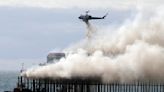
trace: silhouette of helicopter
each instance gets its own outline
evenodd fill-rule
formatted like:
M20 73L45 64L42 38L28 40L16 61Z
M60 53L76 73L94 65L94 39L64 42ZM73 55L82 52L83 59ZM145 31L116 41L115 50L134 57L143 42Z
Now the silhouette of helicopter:
M109 14L107 13L102 17L93 17L90 15L88 15L89 11L88 12L87 10L85 15L80 15L78 18L82 20L87 24L89 23L89 20L99 19L103 19Z

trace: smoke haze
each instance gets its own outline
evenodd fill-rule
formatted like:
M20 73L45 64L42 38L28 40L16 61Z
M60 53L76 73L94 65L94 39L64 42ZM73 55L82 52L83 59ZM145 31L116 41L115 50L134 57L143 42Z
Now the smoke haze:
M59 78L70 78L79 77L83 78L96 77L101 78L105 82L115 82L113 81L122 82L129 82L141 80L148 81L146 80L159 81L164 81L164 23L164 13L162 7L158 7L152 11L150 10L146 10L140 8L134 20L127 19L127 21L118 28L111 28L107 27L102 30L97 30L89 39L85 39L74 45L64 50L66 52L74 52L69 54L68 54L66 58L62 58L59 62L52 64L35 68L32 68L21 74L24 76L34 78L50 78L54 79ZM94 30L88 29L92 32Z

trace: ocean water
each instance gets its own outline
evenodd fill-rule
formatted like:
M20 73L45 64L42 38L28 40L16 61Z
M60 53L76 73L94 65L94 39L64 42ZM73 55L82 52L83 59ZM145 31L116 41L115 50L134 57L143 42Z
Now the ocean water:
M13 91L13 88L16 87L17 82L17 78L19 74L19 72L7 71L0 71L0 92L9 91Z

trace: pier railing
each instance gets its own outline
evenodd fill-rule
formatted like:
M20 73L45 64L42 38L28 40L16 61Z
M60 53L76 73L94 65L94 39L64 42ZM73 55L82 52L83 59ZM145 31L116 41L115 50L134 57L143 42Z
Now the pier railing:
M73 80L63 79L57 80L39 79L30 79L22 77L18 77L18 87L22 88L23 92L164 92L164 83L152 82L138 82L140 81L133 83L102 83L98 81L84 80Z

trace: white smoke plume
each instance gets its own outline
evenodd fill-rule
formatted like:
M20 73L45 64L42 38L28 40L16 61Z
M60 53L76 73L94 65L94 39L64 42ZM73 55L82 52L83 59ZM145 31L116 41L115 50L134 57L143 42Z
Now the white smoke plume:
M146 80L160 81L164 81L164 24L164 13L162 7L158 7L154 12L146 12L141 9L137 14L135 19L124 23L121 27L117 28L113 30L107 28L103 34L101 30L95 34L90 40L86 39L75 45L71 48L67 49L68 51L72 51L76 53L70 54L65 58L61 59L60 62L32 69L27 70L27 71L21 74L24 76L34 78L50 78L54 79L59 78L70 78L79 77L83 78L96 77L101 78L105 82L115 82L113 81L122 82L129 82L141 80L148 81ZM114 31L116 32L110 32Z

